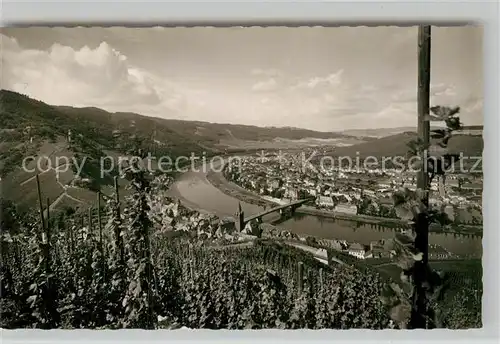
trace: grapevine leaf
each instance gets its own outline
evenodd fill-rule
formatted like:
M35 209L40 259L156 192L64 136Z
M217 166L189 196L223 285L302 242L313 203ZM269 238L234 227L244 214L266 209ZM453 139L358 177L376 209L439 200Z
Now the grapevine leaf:
M34 304L37 298L37 295L32 295L28 297L26 301L31 304Z
M391 319L393 319L401 328L405 328L408 321L410 317L411 308L409 304L405 303L402 302L391 309L390 314Z
M409 233L396 233L395 237L395 241L399 244L403 246L409 246L413 244L414 242L414 237L409 235Z
M423 164L422 159L418 159L418 160L411 161L410 166L413 171L418 171L422 168Z
M397 206L404 204L407 200L407 196L405 191L403 190L399 190L395 192L394 192L392 196L394 205Z
M428 151L429 157L437 157L435 158L441 157L448 153L448 149L445 147L440 146L442 145L436 144L431 144Z
M429 192L426 190L420 188L415 191L415 196L416 200L422 201L423 200L427 198Z
M447 132L443 129L436 129L431 131L431 138L437 139L441 139L444 138L447 134Z
M396 216L397 215L400 219L407 220L411 220L415 217L414 216L412 211L408 209L406 205L399 205L395 207Z
M435 115L433 116L440 119L439 120L443 121L449 118L454 116L460 112L460 107L456 107L452 108L445 106L434 106L430 108L431 112Z
M445 122L449 130L460 130L462 127L462 125L459 118L457 117L452 117L454 118L449 118L445 120Z

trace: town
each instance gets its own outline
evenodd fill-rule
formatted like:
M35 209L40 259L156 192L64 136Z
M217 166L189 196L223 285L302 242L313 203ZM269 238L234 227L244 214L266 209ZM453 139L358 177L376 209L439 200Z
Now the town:
M321 168L313 162L310 168L304 169L301 162L301 153L287 154L285 164L279 155L238 157L237 163L227 163L223 172L227 179L246 189L264 197L269 197L284 202L311 197L316 197L316 208L337 213L357 215L367 215L385 218L397 218L392 203L392 194L401 187L416 190L416 173L411 171L401 171L393 168L389 169L371 168L346 169L341 167ZM482 176L475 176L460 174L450 174L442 186L436 178L431 183L429 202L432 207L443 209L447 216L447 221L454 224L482 225Z

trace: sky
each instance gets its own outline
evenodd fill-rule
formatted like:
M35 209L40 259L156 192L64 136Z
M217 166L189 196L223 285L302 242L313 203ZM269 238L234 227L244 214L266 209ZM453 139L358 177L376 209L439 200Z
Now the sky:
M124 111L165 118L267 126L288 126L324 131L350 129L416 126L417 64L417 27L266 27L126 28L120 27L96 28L2 28L0 33L2 58L1 86L53 105L92 106L111 111ZM431 45L431 105L461 106L461 121L467 125L483 124L483 31L481 27L463 27L433 27Z

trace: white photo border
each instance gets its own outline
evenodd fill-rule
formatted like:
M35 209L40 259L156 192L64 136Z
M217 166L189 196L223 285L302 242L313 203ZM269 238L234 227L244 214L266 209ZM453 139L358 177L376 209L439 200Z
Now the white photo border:
M346 331L324 330L297 330L293 331L267 330L252 331L168 330L147 331L143 330L98 331L88 330L1 330L0 337L4 343L62 343L73 342L92 343L135 342L139 343L161 341L190 343L255 342L260 340L278 342L292 341L305 342L329 342L333 340L352 343L368 341L372 342L405 341L418 343L443 341L488 343L497 341L499 337L499 278L499 208L500 144L498 64L499 58L499 5L497 1L480 2L472 1L428 1L399 2L352 1L348 2L334 1L312 2L308 1L238 2L184 1L180 2L168 1L48 1L3 0L0 6L2 26L178 26L255 26L380 25L412 25L422 23L441 25L476 23L484 26L484 63L485 75L484 130L484 185L483 198L484 226L483 249L483 328L471 330L432 330L394 331L350 330Z

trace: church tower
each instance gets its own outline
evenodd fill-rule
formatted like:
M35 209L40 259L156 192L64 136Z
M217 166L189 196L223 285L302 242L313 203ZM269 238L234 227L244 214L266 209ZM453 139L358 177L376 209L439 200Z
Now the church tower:
M240 233L241 232L244 230L244 212L242 209L240 201L238 204L238 209L236 213L236 219L237 229Z

